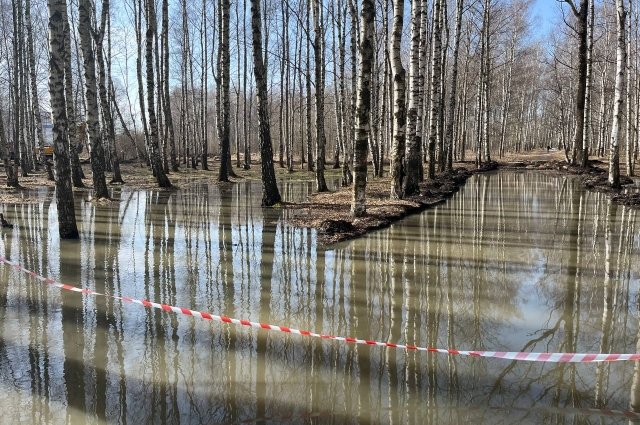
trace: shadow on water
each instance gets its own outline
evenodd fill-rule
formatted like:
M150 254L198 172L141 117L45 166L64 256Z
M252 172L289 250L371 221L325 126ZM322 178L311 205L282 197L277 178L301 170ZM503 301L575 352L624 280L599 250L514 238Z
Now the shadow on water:
M125 295L203 311L333 334L426 346L515 351L636 352L639 343L638 284L640 280L640 235L637 211L610 204L602 194L584 192L574 180L540 174L507 172L473 177L461 191L447 203L355 241L326 248L317 246L315 232L286 225L287 210L260 208L260 184L249 182L225 186L203 185L170 193L122 189L120 202L102 206L77 198L81 240L61 241L57 238L56 211L44 193L39 204L5 206L3 212L15 226L0 233L0 253L39 273L106 294ZM44 286L10 268L0 266L0 405L6 422L57 423L435 423L618 423L620 418L594 413L586 408L639 409L640 369L631 363L591 365L556 365L456 357L355 346L229 326L149 310L109 298L88 297ZM282 182L284 199L303 199L314 189L309 182Z

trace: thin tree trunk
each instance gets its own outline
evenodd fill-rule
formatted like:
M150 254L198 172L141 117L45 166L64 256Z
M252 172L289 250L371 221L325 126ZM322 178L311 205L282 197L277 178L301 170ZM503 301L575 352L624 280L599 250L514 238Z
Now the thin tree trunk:
M36 62L34 50L33 29L31 18L31 4L30 0L26 0L25 5L25 19L27 35L27 52L29 59L30 81L33 119L35 124L35 131L37 138L37 142L39 154L39 161L45 166L49 180L54 182L54 177L52 167L45 154L44 139L40 109L40 104L38 90L36 71Z
M406 80L406 72L402 64L401 51L401 42L404 23L404 0L393 0L393 17L391 47L391 59L393 74L393 102L394 106L393 113L393 138L390 156L391 193L390 194L392 199L400 199L403 197L404 161L405 150L406 124L407 118L405 104Z
M362 0L362 6L360 18L360 37L358 61L359 65L356 120L354 154L354 168L353 177L354 185L351 212L354 217L360 217L366 214L366 206L365 202L366 196L368 141L370 134L371 81L374 55L375 15L375 5L373 0Z
M587 36L588 18L588 6L589 0L580 0L579 10L577 9L572 0L565 0L571 7L576 18L577 31L579 45L578 50L578 67L575 116L575 126L572 144L573 151L572 158L572 162L575 163L577 158L581 156L579 154L582 150L584 133L585 96L587 80L587 62L588 40Z
M440 95L439 90L441 86L440 80L441 78L441 46L442 42L441 37L442 27L441 4L441 0L434 0L434 19L432 60L431 68L430 107L430 128L428 146L429 163L428 166L428 179L435 179L436 153L435 151L437 138L437 122L439 114L440 102Z
M409 74L409 95L407 117L406 152L404 188L403 189L404 196L415 194L418 190L418 184L420 180L420 168L422 167L420 154L422 141L419 135L418 127L418 104L420 100L420 39L422 20L422 6L420 1L413 1L411 4L411 44Z
M464 4L464 0L456 0L456 15L454 39L453 60L452 64L450 88L449 93L449 109L446 122L445 139L445 146L447 150L447 169L452 169L454 152L453 135L455 122L454 117L456 111L457 99L458 66L459 56L459 48L461 35L462 21L462 16Z
M85 187L81 179L85 177L80 164L78 155L77 130L77 126L75 120L76 116L73 99L73 79L71 59L71 47L70 28L67 16L65 13L64 28L64 52L65 94L66 98L67 118L67 132L66 136L68 139L70 159L71 163L72 181L74 187Z
M163 167L159 149L159 138L155 107L155 92L154 69L154 36L157 26L155 12L155 3L151 0L145 0L147 19L146 39L145 48L147 79L146 83L147 87L147 101L149 120L149 151L152 167L159 187L171 187L171 184L165 172Z
M116 150L115 145L115 132L112 113L107 88L109 82L105 64L103 43L105 34L110 7L109 0L103 0L102 3L101 23L98 31L94 31L94 41L96 48L96 60L98 67L98 86L100 103L103 120L104 129L107 136L107 147L109 151L110 162L113 170L113 177L110 183L123 183ZM104 152L102 148L102 160L104 164Z
M92 6L90 0L79 0L78 7L79 17L78 30L80 38L84 68L85 96L87 108L86 115L87 131L91 148L91 163L93 184L96 198L108 198L109 195L104 172L104 154L100 127L95 64L95 59L93 47L92 32Z
M262 206L271 206L281 201L280 194L277 185L273 161L273 152L270 129L270 125L267 92L267 70L265 66L263 58L262 37L262 31L261 24L262 22L260 0L251 0L251 21L253 48L254 72L257 89L259 130L261 161L261 169L263 189Z
M314 36L313 46L315 63L315 90L316 112L316 176L317 192L324 192L328 190L326 183L324 174L325 166L325 154L326 144L324 124L324 77L325 73L324 54L324 27L321 16L321 4L320 0L313 0L313 14Z
M49 20L49 89L50 93L53 123L53 133L56 175L56 194L59 234L61 239L77 239L79 235L76 223L69 157L69 146L67 136L68 129L67 112L65 101L65 24L67 16L66 0L48 0Z
M7 179L6 183L7 187L11 187L16 188L20 187L19 184L16 169L11 163L9 151L9 147L8 142L6 138L4 124L4 119L2 109L0 104L0 149L2 149L3 164L5 169L5 172Z
M634 174L634 166L633 149L634 145L632 131L633 122L632 115L633 94L631 72L631 58L632 52L631 48L632 30L632 25L633 15L632 11L633 0L629 0L629 5L627 35L628 40L627 43L626 59L625 63L626 71L626 124L625 130L626 136L626 166L627 176L632 177Z
M594 7L594 0L588 0L589 4L587 34L587 55L586 74L585 95L584 118L584 124L581 154L580 159L580 166L585 167L587 166L589 154L590 136L590 120L592 96L593 76L593 39L595 12Z
M623 108L625 98L624 93L626 64L625 21L627 12L624 5L624 0L616 0L617 43L615 90L610 145L609 172L608 181L611 186L615 188L620 187L619 141L621 134Z
M230 158L230 102L229 98L230 94L230 54L229 37L230 15L230 0L221 0L221 12L222 18L220 24L220 38L221 42L219 46L220 51L219 56L220 64L219 68L220 70L218 90L221 98L219 105L221 109L218 114L219 118L223 121L219 124L219 134L221 150L221 156L219 173L218 178L219 181L229 181L229 162L226 158Z
M164 87L163 93L164 95L164 116L166 129L168 134L169 150L169 159L171 170L176 173L179 169L176 151L175 133L171 105L171 94L169 84L170 73L169 48L169 30L168 7L168 0L162 0L162 32L161 39L164 46L163 51L163 69L164 75L162 83Z

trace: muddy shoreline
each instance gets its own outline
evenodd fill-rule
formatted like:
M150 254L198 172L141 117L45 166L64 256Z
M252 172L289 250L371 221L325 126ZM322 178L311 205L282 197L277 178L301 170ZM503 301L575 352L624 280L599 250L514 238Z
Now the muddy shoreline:
M466 182L472 175L500 170L524 171L529 170L547 172L564 176L574 176L579 179L585 189L607 193L613 202L635 208L640 208L640 193L624 193L625 187L635 183L629 178L621 175L621 188L615 189L608 185L606 163L599 161L593 161L585 168L569 165L564 160L547 160L503 162L491 162L477 169L473 163L457 163L458 167L450 171L438 174L434 180L423 182L420 186L420 194L401 200L389 200L390 186L390 178L370 180L367 186L367 216L355 219L350 215L351 195L351 188L342 188L334 192L312 194L306 202L286 205L294 212L287 222L295 226L318 229L318 242L327 245L360 237L372 231L388 227L392 224L410 215L435 207L453 196Z

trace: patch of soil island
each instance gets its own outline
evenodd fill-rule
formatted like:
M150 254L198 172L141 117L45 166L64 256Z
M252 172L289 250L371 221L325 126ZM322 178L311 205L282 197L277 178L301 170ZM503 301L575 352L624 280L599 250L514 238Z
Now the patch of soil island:
M350 213L352 194L352 187L343 188L334 192L312 194L307 202L295 204L290 207L294 212L289 221L292 225L300 227L309 227L317 229L319 242L325 245L359 237L371 231L387 227L393 223L411 214L436 206L455 194L473 173L465 169L459 168L438 175L436 179L424 182L420 186L420 191L418 195L412 196L399 200L390 199L390 178L382 178L369 181L366 188L367 204L367 212L365 216L354 219Z

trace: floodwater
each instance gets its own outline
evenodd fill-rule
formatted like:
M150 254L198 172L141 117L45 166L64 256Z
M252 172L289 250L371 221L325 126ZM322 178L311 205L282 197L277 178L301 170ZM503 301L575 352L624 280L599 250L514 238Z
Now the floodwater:
M575 180L538 173L504 172L473 177L449 202L358 240L326 248L317 246L315 232L286 225L287 211L260 208L260 184L248 182L222 188L206 185L170 193L126 189L113 195L121 202L98 206L84 198L77 199L81 240L61 242L57 237L56 210L45 192L41 204L3 207L14 228L1 230L0 253L45 276L108 294L142 298L196 310L332 334L423 346L483 350L629 353L639 351L640 213L608 202L605 195L583 191ZM0 407L3 423L337 423L525 424L548 423L618 423L629 420L598 409L640 410L640 371L631 363L564 365L447 356L354 345L221 324L49 287L3 264L0 268ZM285 182L281 185L286 200L303 199L312 188L311 183Z

